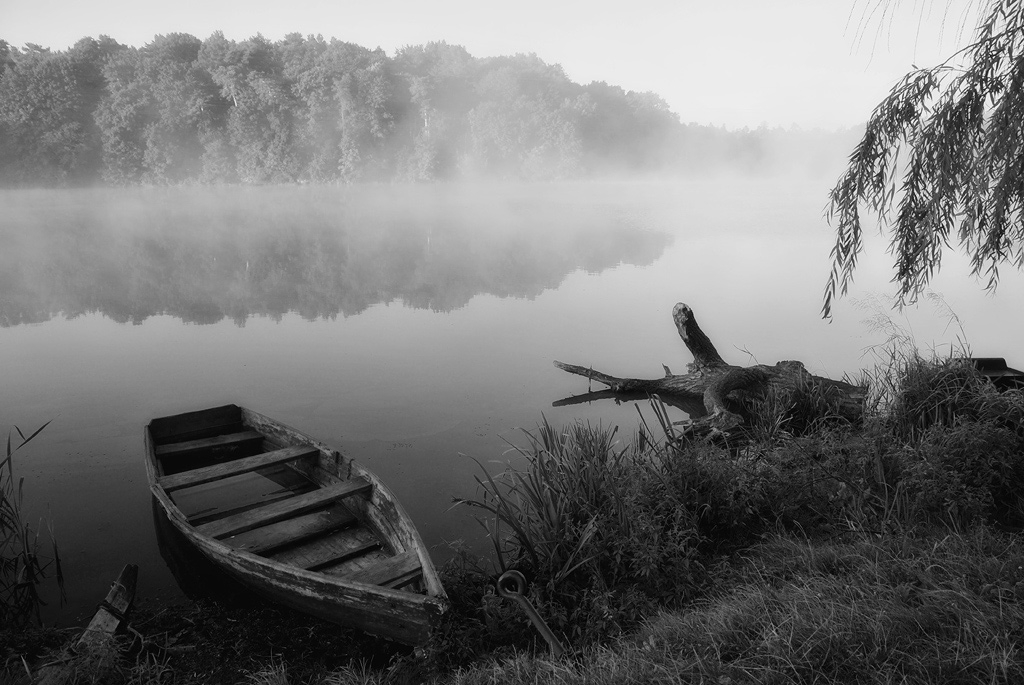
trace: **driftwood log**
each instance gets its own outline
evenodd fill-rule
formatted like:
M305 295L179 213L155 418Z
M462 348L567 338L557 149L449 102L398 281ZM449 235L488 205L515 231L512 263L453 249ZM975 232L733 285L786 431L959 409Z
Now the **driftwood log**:
M813 388L829 399L830 404L841 417L854 421L862 416L865 388L848 383L811 375L800 361L781 361L774 365L735 366L725 362L707 335L701 330L690 307L682 302L673 308L673 319L680 336L693 357L686 374L674 375L666 365L664 377L652 379L619 378L590 368L554 361L555 367L606 385L607 390L579 395L556 402L556 406L585 402L607 397L634 399L657 395L664 401L685 410L692 420L723 430L743 424L753 401L766 396L773 391L792 398L798 391Z

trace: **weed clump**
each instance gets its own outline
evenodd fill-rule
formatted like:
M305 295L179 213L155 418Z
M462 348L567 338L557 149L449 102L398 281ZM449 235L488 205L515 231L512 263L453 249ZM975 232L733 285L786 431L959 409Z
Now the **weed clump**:
M679 492L681 473L675 473L663 453L634 444L619 444L616 431L580 424L559 432L546 422L534 433L526 433L528 446L517 450L527 466L479 479L484 494L480 500L462 502L484 510L489 516L481 520L492 540L499 570L518 569L532 579L532 599L553 627L575 641L591 641L618 633L625 626L633 624L660 602L683 598L701 582L704 572L698 555L702 537L698 522L703 505L695 502L696 493Z

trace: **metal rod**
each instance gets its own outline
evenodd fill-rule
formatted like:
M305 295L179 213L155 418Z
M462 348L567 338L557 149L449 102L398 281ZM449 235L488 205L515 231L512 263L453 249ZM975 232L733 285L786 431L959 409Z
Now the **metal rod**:
M542 618L525 595L525 591L527 586L525 578L520 572L512 570L504 573L498 578L497 587L499 594L503 597L514 600L520 605L537 630L548 643L552 654L556 658L561 657L565 650L561 643Z

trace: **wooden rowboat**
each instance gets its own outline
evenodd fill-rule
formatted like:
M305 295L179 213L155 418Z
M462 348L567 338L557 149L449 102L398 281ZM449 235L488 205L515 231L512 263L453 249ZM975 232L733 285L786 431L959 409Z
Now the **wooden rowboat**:
M174 526L212 562L261 595L302 612L411 645L422 645L447 604L445 592L422 540L399 502L376 476L342 454L285 425L248 409L232 405L154 419L145 430L148 479L153 493Z

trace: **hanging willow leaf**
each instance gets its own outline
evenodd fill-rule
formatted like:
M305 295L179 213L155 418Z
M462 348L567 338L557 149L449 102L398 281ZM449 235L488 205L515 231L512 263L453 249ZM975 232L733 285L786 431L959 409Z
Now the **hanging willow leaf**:
M971 259L973 275L986 278L988 289L998 285L1000 265L1024 266L1024 2L1020 0L992 0L984 7L974 41L938 66L910 71L872 112L862 138L849 157L847 168L831 191L826 216L836 233L829 278L824 290L822 316L829 318L834 302L848 291L863 245L863 207L871 211L889 234L898 305L913 302L939 270L944 252L956 243ZM909 150L905 159L900 160L901 149Z

